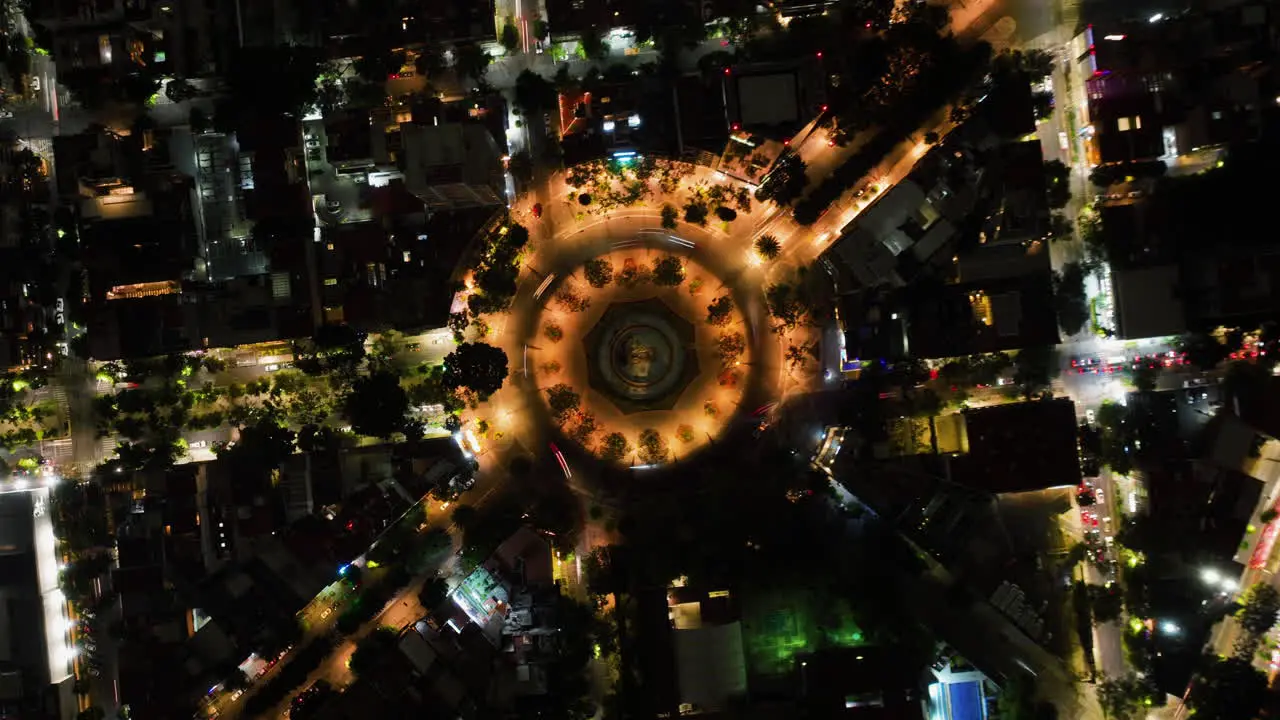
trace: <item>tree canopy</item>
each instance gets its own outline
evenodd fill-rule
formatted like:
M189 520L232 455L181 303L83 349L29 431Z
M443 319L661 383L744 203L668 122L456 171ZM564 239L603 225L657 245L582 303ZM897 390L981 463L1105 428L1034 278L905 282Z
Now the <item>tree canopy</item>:
M1280 592L1268 583L1257 583L1248 589L1243 599L1243 606L1239 612L1238 617L1240 624L1245 631L1252 635L1260 637L1266 633L1276 624L1277 618L1280 614Z
M385 438L404 430L409 406L408 394L400 384L399 379L394 373L387 371L378 371L367 376L356 379L343 403L343 413L351 424L354 431L362 435Z
M668 255L655 260L653 266L653 281L655 285L671 287L680 285L685 279L684 263L679 257Z
M1267 682L1266 677L1252 666L1252 658L1247 659L1235 658L1222 659L1207 654L1202 660L1202 668L1193 678L1187 702L1197 720L1236 720L1255 717L1264 699Z
M735 305L732 297L726 294L718 297L707 305L707 323L721 328L730 322Z
M1113 720L1138 720L1145 716L1153 698L1160 694L1148 683L1134 673L1125 676L1114 678L1104 678L1098 685L1098 698L1106 715Z
M581 404L581 396L567 384L559 383L547 389L548 399L552 414L558 421L564 421L570 413L577 412Z
M250 46L242 48L231 56L231 61L226 80L229 86L227 94L239 112L255 114L260 117L285 114L299 115L306 108L316 103L317 81L323 58L320 48L291 45L267 47Z
M453 50L454 56L454 63L459 73L477 81L481 81L488 66L493 59L477 44L469 42L456 45Z
M462 343L444 359L443 383L447 388L465 388L473 391L482 397L487 397L501 388L508 373L508 360L506 354L499 348L483 343Z
M373 673L396 649L396 631L388 627L379 627L358 641L349 661L349 669L358 677L372 677Z
M345 324L332 324L326 323L318 328L311 339L294 343L294 365L310 375L333 373L349 375L353 373L363 360L366 352L364 346L366 334Z
M1014 360L1014 381L1022 387L1024 396L1028 398L1049 387L1051 382L1059 373L1058 355L1054 346L1037 346L1020 350Z
M781 251L781 244L775 236L770 234L765 234L756 239L754 246L757 254L764 260L773 260L777 258Z
M763 201L771 200L780 205L790 205L802 195L808 182L806 164L796 155L787 155L765 179L756 192L757 199Z
M1060 272L1055 272L1053 280L1053 300L1059 323L1063 331L1070 335L1074 335L1082 330L1090 318L1088 301L1084 285L1085 272L1081 263L1067 263Z
M515 92L516 103L524 114L528 116L553 107L557 101L557 92L553 84L535 72L525 69L516 77Z

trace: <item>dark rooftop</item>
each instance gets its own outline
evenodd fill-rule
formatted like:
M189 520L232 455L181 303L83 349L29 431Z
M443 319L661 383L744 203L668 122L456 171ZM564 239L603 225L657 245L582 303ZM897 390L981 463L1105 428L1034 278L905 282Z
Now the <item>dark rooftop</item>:
M952 459L952 480L976 489L995 493L1018 492L1078 485L1081 475L1076 439L1076 415L1073 401L1068 398L1051 399L971 409L963 411L967 431L969 452Z

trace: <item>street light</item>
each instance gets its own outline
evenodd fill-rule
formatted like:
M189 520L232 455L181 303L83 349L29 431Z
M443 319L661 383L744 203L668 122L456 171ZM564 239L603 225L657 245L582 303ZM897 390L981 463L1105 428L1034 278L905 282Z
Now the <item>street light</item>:
M1180 634L1182 628L1172 621L1163 621L1160 625L1160 630L1167 634L1176 636Z
M1223 579L1220 573L1215 568L1205 568L1201 570L1200 577L1205 584L1212 586L1218 585Z

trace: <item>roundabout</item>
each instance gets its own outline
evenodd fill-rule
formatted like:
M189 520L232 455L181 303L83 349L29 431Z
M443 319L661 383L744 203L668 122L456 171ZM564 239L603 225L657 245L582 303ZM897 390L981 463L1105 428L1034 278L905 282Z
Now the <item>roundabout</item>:
M821 371L809 371L793 358L817 359L818 330L803 321L780 326L765 295L779 284L795 285L822 249L828 233L797 232L769 205L750 201L753 188L704 166L691 166L677 177L629 177L627 187L645 185L637 200L615 197L581 180L582 167L543 180L513 207L509 221L527 226L532 242L520 257L518 286L506 312L487 316L484 326L511 360L509 382L471 419L481 437L491 437L498 452L546 459L549 446L567 477L577 461L621 469L668 467L688 460L710 447L747 441L785 395L822 384ZM762 238L774 244L772 254L759 251ZM590 203L582 202L585 188L592 192Z
M694 257L657 244L627 244L584 259L568 273L559 275L543 295L544 304L532 309L524 353L531 383L526 389L544 406L557 431L600 459L622 466L654 466L682 459L715 439L738 410L753 370L745 323L732 288ZM710 320L709 304L721 308Z

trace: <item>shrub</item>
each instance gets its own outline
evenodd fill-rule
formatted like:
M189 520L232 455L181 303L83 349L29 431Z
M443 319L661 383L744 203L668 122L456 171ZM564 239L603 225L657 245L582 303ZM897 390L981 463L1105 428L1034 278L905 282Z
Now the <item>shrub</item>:
M563 330L556 322L549 322L544 325L543 334L548 340L554 343L560 342L563 338Z
M685 279L685 275L683 262L680 258L668 255L655 261L653 268L653 282L657 285L671 287L677 286L683 283Z
M676 434L678 439L682 442L687 444L692 442L695 438L693 427L687 424L681 424L677 429Z
M679 213L676 208L669 204L664 204L661 211L661 223L663 228L670 230L674 230L677 226L677 222L679 218Z
M641 431L639 439L639 455L642 462L646 464L656 464L664 462L668 459L669 453L666 442L658 431L651 427Z
M587 260L584 266L584 275L588 283L593 287L598 289L606 287L612 280L614 273L614 269L612 263L606 259L598 258Z
M710 303L707 307L707 323L717 327L722 327L726 325L730 322L734 308L734 303L732 299L729 295L722 295Z
M622 461L631 451L631 447L625 436L621 433L617 432L613 432L605 436L601 442L601 454L604 459L616 462Z
M719 355L724 366L728 367L736 363L737 359L745 350L745 340L741 332L732 332L730 333L723 333L718 337L717 346Z
M707 207L699 202L691 200L684 208L684 221L692 224L702 226L706 225L707 213Z
M560 307L567 312L578 312L585 311L590 305L590 299L585 297L580 294L575 286L570 283L566 282L555 293L554 298Z
M580 408L581 402L580 395L569 386L562 382L551 387L547 391L549 404L552 414L558 422L564 422L570 414L574 413Z

